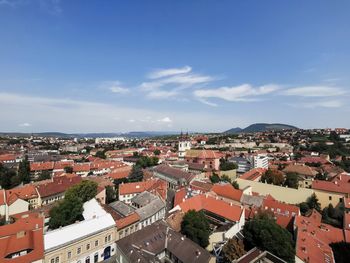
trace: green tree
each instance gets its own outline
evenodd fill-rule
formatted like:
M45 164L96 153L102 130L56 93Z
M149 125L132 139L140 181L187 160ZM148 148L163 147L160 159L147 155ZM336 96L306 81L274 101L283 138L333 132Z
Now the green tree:
M300 211L302 215L305 215L310 209L310 208L307 202L303 202L299 204Z
M262 176L261 178L262 182L265 182L269 184L280 185L282 185L284 181L284 177L282 172L278 170L270 169L268 169Z
M209 244L209 237L210 233L209 224L208 220L203 212L201 211L198 212L194 210L189 210L184 216L183 220L181 224L181 233L185 235L193 241L198 244L202 247L204 248L208 246Z
M58 205L52 208L49 213L50 215L49 227L50 229L54 229L74 223L74 222L82 220L83 218L82 214L83 210L83 203L80 198L74 198L74 196L70 195L66 196L65 195L65 199L61 201Z
M153 153L157 156L159 156L161 152L160 150L156 149L156 151L155 149Z
M106 202L107 204L112 202L116 200L116 190L115 192L114 187L110 186L106 186Z
M143 179L143 172L141 167L137 165L133 165L132 170L131 170L129 175L128 177L128 181L131 182L135 182L142 181Z
M220 181L225 181L226 182L231 183L231 178L225 174L223 174L220 179Z
M220 169L221 171L225 171L237 169L237 164L230 162L229 163L226 159L222 158L220 160Z
M237 181L233 181L232 184L232 185L235 189L239 189L239 185Z
M73 173L73 167L69 166L68 166L64 167L65 174L66 173Z
M51 179L51 175L49 171L42 171L39 176L37 180L37 181L48 180L46 179Z
M256 216L251 220L245 223L243 230L243 234L245 238L245 241L248 247L257 247L262 250L266 250L287 261L288 262L294 262L295 258L295 250L293 241L292 236L288 231L280 226L272 219L268 216L264 215L262 216Z
M350 243L348 243L341 241L343 242L331 243L330 245L334 254L335 262L340 263L345 263L349 262L350 254Z
M136 163L136 165L141 167L142 168L150 167L153 166L157 165L159 161L158 157L151 157L145 156L141 156Z
M25 184L30 182L31 181L30 174L30 164L27 158L27 157L19 163L18 175L21 181Z
M65 198L69 197L68 198L73 200L76 199L80 199L82 203L83 203L90 200L96 196L97 192L97 183L89 180L85 180L80 183L71 187L67 190L65 194Z
M214 174L209 177L210 180L213 184L218 183L220 182L220 178L217 174L213 173Z
M1 188L8 189L12 188L15 186L19 185L21 182L20 178L19 177L14 170L8 168L4 166L0 163L0 184Z
M243 241L234 237L230 239L229 239L223 247L222 250L223 258L223 262L226 263L230 263L237 259L241 257L246 253L244 248L244 244Z
M307 203L310 209L315 209L320 212L321 210L321 206L317 197L315 193L313 193L309 198L308 196Z
M97 151L95 156L102 159L106 159L105 151Z
M297 173L287 173L286 176L285 180L284 185L289 187L292 188L298 189L299 181L299 177Z

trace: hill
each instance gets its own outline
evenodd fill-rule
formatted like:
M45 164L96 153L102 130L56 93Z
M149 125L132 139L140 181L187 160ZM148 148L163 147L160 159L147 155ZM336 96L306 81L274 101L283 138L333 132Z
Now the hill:
M228 134L241 133L247 133L262 132L270 130L292 130L299 129L296 127L291 125L276 123L271 124L267 123L257 123L250 125L243 129L237 128L233 128L224 132L224 133Z

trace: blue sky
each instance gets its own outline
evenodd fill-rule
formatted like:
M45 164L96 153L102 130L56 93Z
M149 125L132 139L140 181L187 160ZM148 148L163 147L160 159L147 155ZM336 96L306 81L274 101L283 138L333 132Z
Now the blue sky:
M325 127L350 127L349 87L350 81L350 1L122 1L0 0L0 131L40 132L44 131L81 132L104 132L160 130L222 131L237 126L243 127L256 122L280 122L295 125L302 128Z

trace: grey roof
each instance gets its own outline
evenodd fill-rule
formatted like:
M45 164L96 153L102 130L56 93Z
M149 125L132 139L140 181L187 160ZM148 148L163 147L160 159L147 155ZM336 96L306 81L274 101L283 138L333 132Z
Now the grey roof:
M157 199L154 200L150 203L142 207L135 210L135 211L140 217L141 221L145 219L150 217L155 214L162 209L165 208L165 204L158 196Z
M148 204L157 199L157 196L147 191L144 191L133 198L132 197L131 202L136 204L141 207L142 207Z
M189 239L183 236L167 226L166 226L164 222L157 222L140 230L116 242L117 246L127 258L128 262L138 262L142 263L155 262L161 262L156 256L166 250L167 250L181 261L185 263L190 262L198 263L209 262L213 256L207 251Z
M116 201L114 202L109 204L109 206L113 208L116 212L124 216L126 216L132 213L135 209L133 207L129 206L121 201Z
M260 207L262 207L261 206L263 202L264 197L262 196L256 196L243 194L240 201L241 201L242 204L251 206Z
M163 175L163 176L171 178L181 182L186 182L188 183L196 176L192 174L184 171L180 169L174 168L164 164L162 164L153 168L153 171Z

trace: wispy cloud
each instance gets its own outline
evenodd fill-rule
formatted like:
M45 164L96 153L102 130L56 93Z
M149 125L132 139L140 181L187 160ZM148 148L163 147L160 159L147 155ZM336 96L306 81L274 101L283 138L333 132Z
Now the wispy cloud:
M339 108L343 106L343 103L339 100L328 100L326 101L315 101L304 103L298 103L293 106L297 107L301 107L299 106L306 108Z
M192 67L186 66L182 68L174 68L157 70L152 72L148 75L149 81L143 82L139 87L142 91L148 93L147 96L148 98L155 99L174 98L178 95L181 95L181 91L188 88L194 88L198 85L204 85L214 80L213 77L192 72Z
M291 88L286 90L281 93L283 95L291 96L312 97L326 97L339 96L343 95L347 92L346 91L342 89L337 87L323 86L302 86L304 87L299 87Z
M98 86L103 89L107 89L114 93L123 94L125 94L129 92L129 89L122 86L121 82L117 81L104 81Z
M29 123L22 123L18 125L21 127L29 127L32 125Z
M17 8L32 4L34 4L38 6L43 11L52 15L58 15L62 13L63 11L61 4L61 0L0 0L0 6L5 5L9 6L13 8Z
M158 122L171 123L172 121L169 117L165 117L163 118L158 120Z
M274 92L279 89L278 85L271 84L258 87L255 88L249 84L238 85L240 86L228 87L222 87L214 89L199 89L194 91L194 96L203 100L200 100L205 103L210 105L212 103L202 99L216 98L228 101L235 102L239 101L242 102L250 101L254 101L258 100L258 97L264 95Z
M188 66L183 66L185 67L179 68L160 69L153 71L147 75L149 79L156 79L170 76L175 75L189 73L192 69L192 68Z

